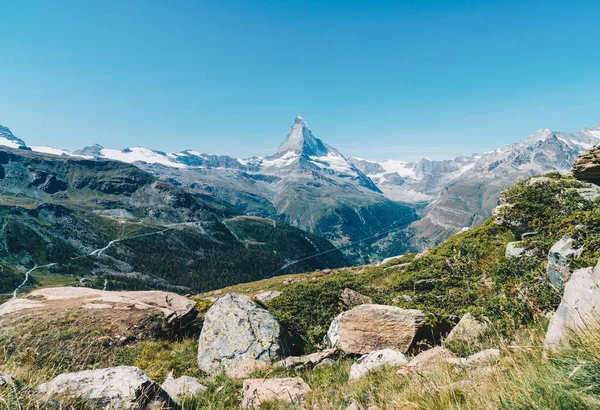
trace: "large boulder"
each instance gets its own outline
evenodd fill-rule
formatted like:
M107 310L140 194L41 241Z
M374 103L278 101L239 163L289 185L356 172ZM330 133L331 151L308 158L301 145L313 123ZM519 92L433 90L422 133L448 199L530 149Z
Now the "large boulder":
M446 342L458 341L468 343L474 343L490 328L489 321L485 319L480 320L475 318L471 313L466 313L448 335L446 339Z
M600 145L596 145L583 153L577 158L573 166L572 172L574 177L581 180L592 182L600 182Z
M122 366L118 367L84 371L59 375L50 382L42 384L38 387L38 391L50 398L66 398L82 400L94 408L121 410L122 409L136 409L144 410L176 407L169 395L143 372L137 367Z
M379 371L386 366L398 366L407 364L408 362L403 353L390 349L384 349L371 352L361 357L351 366L349 380L357 380L370 373Z
M282 337L282 328L274 317L266 310L260 307L247 296L230 292L216 301L206 314L199 340L198 361L200 369L212 375L225 371L248 359L267 362L271 362L279 358L283 354Z
M418 338L419 331L424 328L426 315L421 311L413 309L403 309L391 306L371 304L364 304L338 315L332 322L325 338L325 343L331 348L336 348L348 354L363 354L382 349L391 349L406 353Z
M301 403L304 399L305 394L312 391L309 385L301 378L284 378L266 379L262 378L260 379L249 379L244 381L243 386L243 397L241 407L245 409L249 408L254 409L259 409L262 403L278 400L294 404Z
M583 251L583 247L576 247L573 239L569 237L563 237L551 247L548 255L547 274L549 281L560 290L564 290L564 284L569 278L571 274L569 266L569 258L579 257Z
M174 379L172 371L167 377L161 386L162 389L174 400L179 404L181 404L184 398L196 396L207 390L207 386L201 384L198 379L188 376L182 376Z
M567 343L570 333L579 334L583 334L594 329L599 325L600 311L600 260L594 268L589 267L577 270L572 274L570 279L566 282L561 303L551 319L545 339L545 349L552 350L559 348Z

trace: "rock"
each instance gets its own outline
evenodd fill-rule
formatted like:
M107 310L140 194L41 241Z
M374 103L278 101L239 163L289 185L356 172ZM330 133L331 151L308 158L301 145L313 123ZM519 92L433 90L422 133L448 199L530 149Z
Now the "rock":
M243 388L243 397L241 407L245 409L247 408L256 409L260 408L262 403L278 400L294 404L303 402L305 394L312 391L308 384L301 378L288 378L262 379L249 379L244 381Z
M281 295L281 292L277 291L267 291L254 295L254 299L262 303L265 303L272 300Z
M187 376L182 376L178 378L173 378L173 373L171 372L164 381L161 387L169 396L179 404L187 397L192 397L198 395L208 389L203 385L195 378Z
M544 343L545 350L554 350L562 346L567 344L570 331L579 334L589 332L589 328L594 328L598 325L600 316L600 289L598 285L600 282L600 260L594 268L584 268L575 271L565 285L562 300L558 308L552 317L549 324Z
M486 349L477 353L467 357L466 362L467 366L479 365L484 364L495 364L500 358L501 354L499 349L492 348L490 349Z
M333 359L327 358L315 365L315 368L323 368L328 366L332 366L336 363L335 362Z
M325 344L331 348L336 347L345 353L354 354L363 354L382 349L392 349L406 353L417 338L418 333L424 326L426 316L422 311L413 309L403 309L391 306L370 304L365 304L338 315L332 322L325 338Z
M583 153L575 160L572 171L574 177L581 180L592 182L596 182L600 181L600 146L596 145Z
M525 255L526 251L526 248L522 247L520 241L517 241L513 242L509 242L506 247L505 253L505 257L508 258L519 258Z
M163 313L168 323L186 321L197 315L196 302L174 293L159 291L126 291L120 292L106 291L83 287L55 287L37 290L30 293L27 297L32 299L12 299L1 305L0 315L27 309L45 307L67 301L71 307L75 305L84 309L123 309L156 310Z
M348 410L360 410L360 408L356 402L354 401L345 409Z
M564 288L564 284L569 278L571 274L569 266L569 258L574 257L579 257L583 251L583 247L575 248L575 241L569 237L563 237L551 247L548 256L547 274L549 279L552 284L562 291Z
M450 359L455 357L448 349L438 346L420 353L416 356L404 367L398 370L397 375L405 375L414 372L419 374L430 371L435 370L440 363L445 363L447 359Z
M119 367L84 371L59 375L50 382L42 384L38 387L38 391L48 397L59 398L66 397L86 401L92 408L112 409L116 410L127 409L134 409L165 408L175 406L167 393L137 367L121 366Z
M309 366L316 366L323 362L323 361L332 357L337 353L337 349L325 349L325 350L313 353L308 355L302 356L291 356L274 364L275 367L284 367L289 368L300 369Z
M243 379L247 378L254 372L269 367L269 363L265 361L248 358L237 361L232 361L225 369L225 374L229 377L233 379Z
M600 187L596 185L590 185L589 187L581 188L577 188L577 193L586 200L593 201L600 197Z
M430 279L423 279L415 281L413 285L414 290L432 290L435 286L437 283L442 282L442 279L436 278L432 278Z
M233 366L238 362L248 359L269 362L276 360L282 354L281 335L281 327L274 317L266 310L260 307L247 296L233 293L229 293L216 301L206 314L199 340L198 361L200 369L211 375L217 374L224 371Z
M0 387L9 386L15 386L15 382L13 377L5 373L0 372Z
M475 343L484 333L488 331L490 327L488 319L480 320L473 317L470 313L466 313L452 330L446 338L446 342L460 341L467 343Z
M340 297L340 301L344 307L349 308L349 309L363 304L372 304L373 302L371 298L348 288L345 288Z
M502 203L503 200L501 196L500 200L501 204L492 210L492 215L494 219L495 224L505 227L511 230L517 237L521 237L522 234L526 232L530 229L528 221L524 219L514 216L512 210L514 208L514 204L508 203Z
M381 370L385 366L397 366L409 363L403 353L390 349L379 350L373 351L361 357L351 366L349 380L357 380L367 374Z

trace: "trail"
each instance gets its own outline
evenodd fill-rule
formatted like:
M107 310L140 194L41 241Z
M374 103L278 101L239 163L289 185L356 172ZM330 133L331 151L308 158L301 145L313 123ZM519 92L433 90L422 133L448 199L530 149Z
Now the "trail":
M182 222L180 223L176 223L165 225L163 225L164 229L158 231L145 233L119 239L111 240L106 246L94 250L88 254L70 258L60 264L65 264L74 260L80 259L84 257L94 257L101 256L103 252L107 250L112 246L117 243L124 241L142 237L160 234L174 229L179 226L190 226L198 222ZM25 279L13 292L13 299L17 298L18 291L25 286L29 279L29 275L36 270L59 265L58 261L50 264L40 265L36 265L25 273ZM105 280L105 289L107 284Z

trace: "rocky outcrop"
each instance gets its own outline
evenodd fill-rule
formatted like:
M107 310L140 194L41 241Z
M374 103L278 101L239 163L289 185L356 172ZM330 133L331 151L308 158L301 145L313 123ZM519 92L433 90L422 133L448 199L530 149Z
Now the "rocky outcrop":
M363 304L372 304L373 302L371 298L367 296L361 294L351 289L345 288L340 297L340 302L345 308L350 309Z
M179 404L181 404L184 398L196 396L207 390L207 386L202 385L197 379L189 376L182 376L178 378L173 378L173 373L171 372L164 381L161 387L169 396Z
M413 309L402 309L397 307L371 304L365 304L338 315L331 324L325 339L326 345L331 348L335 347L346 353L353 354L363 354L382 349L393 349L404 353L408 351L417 338L418 333L424 326L426 316L422 311Z
M367 374L381 370L384 366L396 366L408 364L408 361L403 353L390 349L384 349L382 350L377 350L362 356L351 366L349 378L351 381L359 379Z
M298 370L307 367L314 367L335 356L337 352L337 349L325 349L325 350L313 353L308 355L302 356L291 356L274 364L275 367L281 367L292 368Z
M589 267L577 270L572 274L570 279L565 284L562 300L558 308L552 317L546 334L544 346L546 350L554 350L567 344L571 332L578 334L584 334L599 325L600 311L600 260L594 268Z
M489 321L485 319L480 320L475 318L471 313L466 313L452 330L446 339L446 342L458 341L468 343L474 343L490 328Z
M230 292L216 301L206 314L199 340L198 361L200 369L209 374L216 374L233 367L238 363L247 359L271 362L279 358L282 353L281 335L282 329L274 317L266 310L260 307L247 296Z
M572 169L573 176L578 179L593 182L600 182L600 145L596 145L583 153L576 159Z
M243 397L241 407L245 409L258 409L264 403L277 400L295 404L301 403L304 399L304 395L311 391L310 386L301 378L288 378L262 379L249 379L244 381L243 388Z
M38 391L50 398L74 398L84 401L94 408L118 410L125 409L148 409L173 408L174 404L168 394L162 389L142 371L135 367L122 366L118 367L62 374L52 380L39 386Z
M551 247L548 255L547 274L549 281L560 290L564 290L564 283L568 280L571 275L571 271L569 265L569 258L579 257L583 251L583 247L576 247L574 239L567 237L563 237Z
M281 292L277 291L265 291L267 292L262 292L254 296L254 299L262 303L265 303L272 300L281 295Z

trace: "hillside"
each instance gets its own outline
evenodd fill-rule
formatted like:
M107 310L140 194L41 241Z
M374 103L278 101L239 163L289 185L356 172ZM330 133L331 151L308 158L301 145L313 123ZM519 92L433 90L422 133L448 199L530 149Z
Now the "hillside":
M353 307L396 309L400 312L423 312L425 334L417 332L404 362L376 367L358 381L347 381L356 371L358 355L338 350L330 364L313 367L309 364L251 368L248 375L278 382L284 377L299 377L313 389L305 394L305 406L328 409L365 408L391 409L401 402L416 408L448 409L513 408L599 408L600 393L594 386L599 334L591 323L585 331L570 336L572 346L551 354L551 360L541 359L548 318L555 324L563 286L569 290L571 273L579 268L594 266L600 257L600 188L588 180L597 181L596 164L598 156L593 154L578 162L577 179L555 173L530 178L504 191L493 216L480 226L452 236L437 247L421 254L409 254L382 264L282 276L234 286L194 296L202 329L199 343L233 343L232 348L245 342L235 331L245 319L236 324L210 317L228 312L217 307L246 294L261 302L250 309L265 309L296 341L294 345L305 353L327 354L324 336L330 337L336 319L354 311ZM29 383L50 380L59 359L61 372L119 364L136 365L156 380L162 380L168 372L197 377L208 389L185 403L190 408L239 408L241 399L249 400L240 379L198 370L196 359L204 353L198 342L197 329L188 331L175 340L131 340L123 345L95 346L97 355L77 358L65 365L58 351L85 335L73 329L70 320L55 328L53 352L41 364L35 357L22 354L4 356L0 368ZM9 314L0 315L4 330L0 341L7 352L25 352L37 340L10 330L19 325L19 316ZM447 332L469 316L487 329L468 341L451 340ZM224 333L230 332L234 340L206 339L205 331L216 326ZM242 239L249 241L261 241L267 239L248 229ZM295 408L284 402L265 404L259 408ZM22 369L38 368L35 379L28 378ZM438 362L426 358L434 352L448 358ZM24 389L21 398L24 402L36 401ZM387 336L384 326L374 329L382 339ZM24 310L37 318L35 305ZM33 327L26 333L36 335L35 322L29 322ZM309 356L318 363L328 356ZM18 303L29 303L40 299L30 298ZM237 225L233 222L230 227L240 235ZM104 330L109 335L116 331L108 327ZM370 326L368 320L359 326Z
M184 293L207 290L266 277L276 272L296 272L311 269L343 266L349 262L327 240L278 222L242 216L230 205L200 190L187 190L171 185L132 165L114 161L68 158L22 150L0 149L0 214L2 218L0 257L6 272L12 272L2 279L0 293L11 292L24 278L25 271L31 271L32 283L49 275L57 281L75 282L86 276L92 286L111 289L168 289ZM322 252L322 255L296 263L291 263Z

